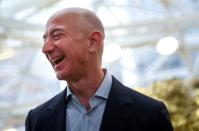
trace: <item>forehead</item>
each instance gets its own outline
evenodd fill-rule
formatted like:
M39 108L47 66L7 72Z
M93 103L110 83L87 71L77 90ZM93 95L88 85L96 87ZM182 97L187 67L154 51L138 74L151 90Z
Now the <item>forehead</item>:
M48 21L46 25L45 30L46 33L56 30L68 30L76 25L77 24L75 24L77 20L75 20L76 18L74 16L70 15L54 15L56 16L52 16Z

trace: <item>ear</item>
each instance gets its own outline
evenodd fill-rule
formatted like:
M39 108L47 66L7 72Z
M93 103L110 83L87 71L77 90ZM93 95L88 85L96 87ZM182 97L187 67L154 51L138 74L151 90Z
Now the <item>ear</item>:
M103 39L102 36L101 32L97 31L95 31L91 33L89 37L89 50L90 52L94 52L98 50L100 48L101 48L103 43L102 40Z

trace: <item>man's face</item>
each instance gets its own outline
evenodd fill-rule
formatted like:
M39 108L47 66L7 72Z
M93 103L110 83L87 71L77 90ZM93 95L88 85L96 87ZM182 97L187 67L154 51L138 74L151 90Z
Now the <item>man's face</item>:
M88 60L88 44L89 40L85 34L81 32L80 32L75 28L78 28L74 25L74 21L73 21L69 19L69 21L58 18L54 18L47 23L46 29L43 37L44 39L44 44L42 50L51 64L55 72L58 79L63 80L78 80L85 72L86 64Z

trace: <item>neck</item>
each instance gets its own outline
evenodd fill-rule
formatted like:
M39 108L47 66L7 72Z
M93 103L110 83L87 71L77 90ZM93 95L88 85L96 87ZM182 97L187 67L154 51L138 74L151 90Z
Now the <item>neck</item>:
M82 104L88 109L87 107L90 107L89 103L89 99L93 96L99 87L104 77L104 73L102 69L95 71L90 72L92 73L88 73L83 77L81 77L83 78L79 80L74 82L69 81L67 82L69 87L73 94L77 97L81 104Z

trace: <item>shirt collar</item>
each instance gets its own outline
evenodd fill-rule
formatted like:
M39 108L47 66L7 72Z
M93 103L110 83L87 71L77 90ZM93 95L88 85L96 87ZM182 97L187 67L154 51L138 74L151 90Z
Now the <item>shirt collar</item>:
M105 71L105 76L101 84L95 94L95 96L99 96L104 98L107 99L111 88L112 82L112 77L110 73L106 70Z
M107 99L111 88L112 82L112 77L110 73L105 69L104 68L105 76L101 84L96 92L94 96L97 96ZM67 85L66 89L67 87L67 98L71 95L73 95L71 91L68 87Z

